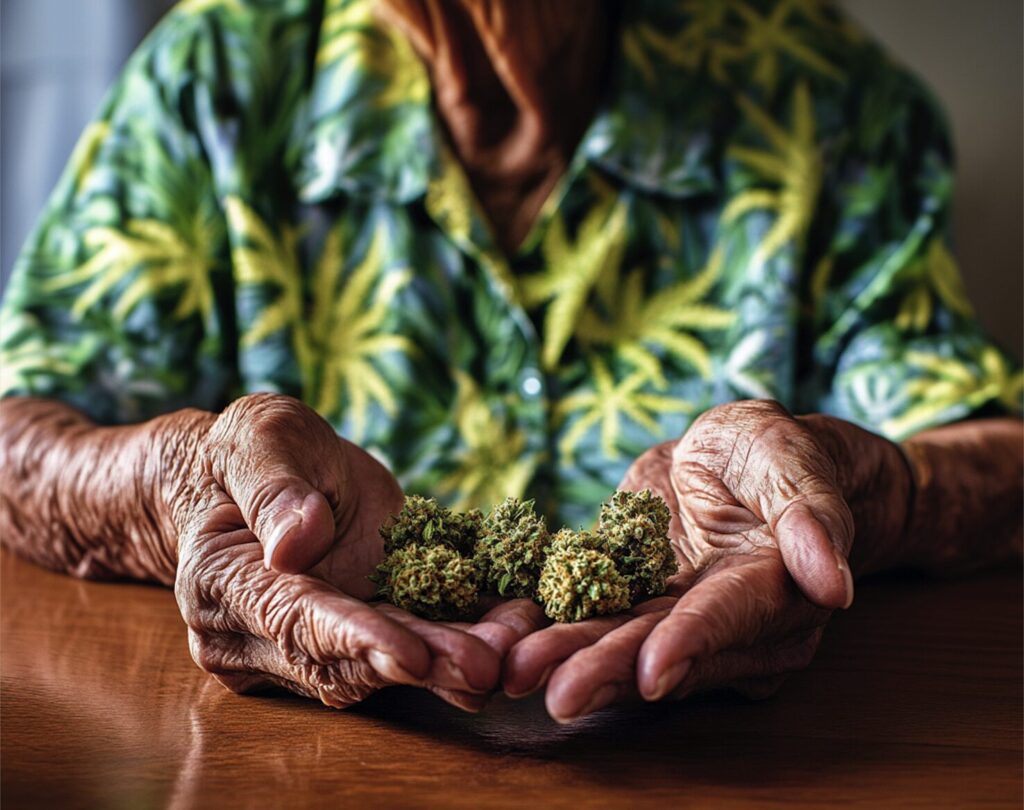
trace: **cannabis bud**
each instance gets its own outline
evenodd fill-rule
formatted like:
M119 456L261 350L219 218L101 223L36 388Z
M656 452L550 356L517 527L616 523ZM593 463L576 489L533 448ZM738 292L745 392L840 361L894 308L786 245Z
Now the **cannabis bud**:
M477 564L486 581L502 596L534 597L549 538L544 519L535 514L533 500L522 502L515 498L508 498L493 510L484 522L484 530L477 552Z
M632 603L664 593L667 578L677 570L677 562L668 537L670 514L668 507L660 497L646 489L638 493L619 491L600 510L598 535L603 539L605 551L615 560L619 570L629 583Z
M469 617L478 602L479 586L473 563L446 545L425 546L413 542L392 552L378 570L379 594L396 606L423 617L434 620L447 620Z
M613 560L608 555L568 539L553 546L545 564L538 583L537 594L549 617L560 622L573 622L595 616L619 612L630 607L630 590L626 579L619 573Z
M439 505L435 500L417 496L409 496L404 503L403 509L380 529L386 555L374 578L378 586L378 594L398 606L423 617L436 620L467 618L477 603L481 579L472 560L483 524L483 515L475 510L465 513L455 513Z
M483 524L483 515L477 510L464 513L455 513L438 504L434 499L414 495L406 498L403 509L380 529L386 555L413 543L428 545L446 545L465 556L472 556Z

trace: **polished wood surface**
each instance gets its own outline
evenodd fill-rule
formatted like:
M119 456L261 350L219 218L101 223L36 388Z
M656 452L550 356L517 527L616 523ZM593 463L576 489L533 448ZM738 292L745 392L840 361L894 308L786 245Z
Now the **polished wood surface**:
M2 805L5 810L32 807L148 808L235 807L549 807L824 806L1017 807L1022 805L1022 586L1019 571L996 572L968 581L889 580L861 585L854 609L834 618L812 668L793 677L775 699L754 703L730 696L703 697L676 704L619 707L567 728L548 720L538 697L516 703L499 696L479 716L466 715L414 690L389 690L344 713L288 696L240 697L228 693L195 668L188 656L185 633L170 592L152 587L81 582L39 570L4 553L2 565Z

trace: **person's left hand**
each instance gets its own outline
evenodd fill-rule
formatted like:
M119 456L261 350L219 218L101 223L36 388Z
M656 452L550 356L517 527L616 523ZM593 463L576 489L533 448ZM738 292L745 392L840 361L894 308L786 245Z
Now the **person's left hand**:
M527 636L511 650L504 664L504 688L510 696L525 695L545 685L548 712L564 723L636 694L648 700L684 696L695 691L728 686L754 698L772 694L789 672L805 667L813 657L832 608L848 607L854 595L848 559L856 530L872 533L874 543L894 542L903 528L910 485L909 471L894 444L839 420L819 416L795 418L773 402L740 402L715 408L699 418L680 441L658 445L635 462L619 488L636 491L647 488L663 496L673 515L670 533L681 566L665 595L640 604L625 614L551 626Z

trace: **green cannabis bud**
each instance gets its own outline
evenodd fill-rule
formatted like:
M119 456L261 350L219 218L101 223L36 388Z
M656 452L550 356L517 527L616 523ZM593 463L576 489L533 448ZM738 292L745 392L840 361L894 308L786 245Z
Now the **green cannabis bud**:
M586 547L585 542L577 542L579 536L588 534L563 531L556 535L539 579L537 595L548 616L558 622L575 622L595 616L620 612L630 607L630 590L627 581L619 572L610 556L595 549Z
M467 558L473 558L481 536L484 530L484 514L478 510L472 510L465 512L456 512L447 510L446 520L441 533L444 538L444 543L455 549L463 556Z
M406 498L402 510L380 528L386 555L373 579L378 584L378 594L397 606L423 617L436 620L454 620L468 617L478 600L481 579L473 561L484 520L482 513L477 510L459 514L441 506L433 499L413 495Z
M483 515L477 509L466 513L455 513L441 506L434 499L413 495L407 497L401 511L379 529L384 541L385 554L389 554L413 543L430 546L435 545L445 545L465 556L473 556L483 524Z
M667 536L671 513L661 498L646 489L640 493L617 492L601 508L598 526L594 532L563 529L550 536L543 518L535 513L534 502L508 498L485 516L477 510L459 514L440 506L435 500L416 496L407 497L403 509L381 528L386 555L374 578L380 595L401 608L433 620L467 619L477 604L481 590L488 589L504 596L533 598L543 605L548 616L560 622L574 622L595 616L619 612L644 599L664 593L667 579L676 569L676 560Z
M378 594L398 607L425 618L433 620L451 620L468 618L478 602L479 588L476 571L471 561L463 557L454 549L446 545L425 545L411 543L393 551L378 569Z
M531 598L535 595L539 576L544 562L549 536L544 519L536 515L533 501L522 501L510 497L493 509L484 522L484 528L476 558L478 568L488 583L502 596L526 597Z
M667 578L677 570L677 562L668 537L670 513L664 501L648 489L637 493L621 491L615 493L611 500L601 506L598 533L604 542L604 551L613 559L630 586L630 598L633 603L664 593Z

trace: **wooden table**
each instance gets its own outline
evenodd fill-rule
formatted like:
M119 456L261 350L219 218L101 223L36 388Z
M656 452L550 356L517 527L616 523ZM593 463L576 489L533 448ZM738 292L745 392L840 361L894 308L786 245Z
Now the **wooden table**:
M936 583L904 579L861 585L855 608L834 618L814 665L790 680L778 697L758 704L727 696L697 698L681 703L613 708L575 726L561 727L548 719L538 698L514 702L499 696L480 716L465 715L416 690L391 689L344 713L300 699L230 695L195 668L188 656L185 633L170 592L153 587L84 583L39 570L4 553L2 561L2 800L4 810L28 807L158 808L301 807L549 807L821 806L1021 807L1022 793L1022 584L1019 571L995 572L970 581Z

